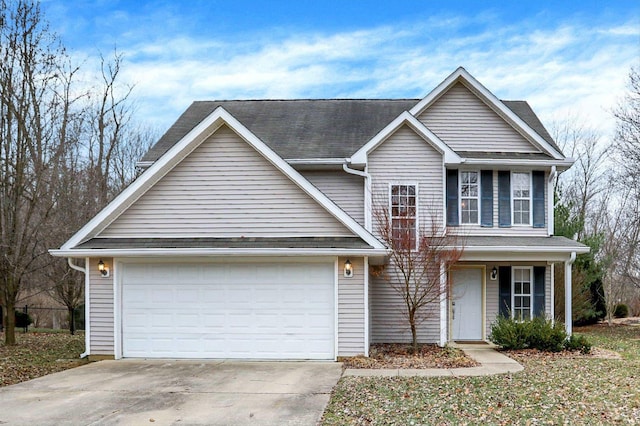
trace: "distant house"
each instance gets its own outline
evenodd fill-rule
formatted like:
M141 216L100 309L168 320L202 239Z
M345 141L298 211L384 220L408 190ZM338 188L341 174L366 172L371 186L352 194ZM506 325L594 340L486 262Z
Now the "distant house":
M589 250L577 242L553 235L553 179L574 162L565 157L526 102L499 100L461 67L422 99L211 101L193 103L139 163L145 169L141 176L60 248L51 252L86 267L86 352L93 357L295 359L325 359L368 353L369 343L410 341L410 335L397 307L398 296L387 283L369 274L369 265L387 262L388 249L377 237L372 221L372 199L387 199L390 209L410 202L418 206L414 223L425 219L427 205L435 206L448 230L465 235L464 255L449 277L457 300L444 298L433 307L432 319L420 324L419 340L441 344L454 340L484 340L499 313L525 318L540 314L553 317L554 263L563 262L569 283L574 256Z

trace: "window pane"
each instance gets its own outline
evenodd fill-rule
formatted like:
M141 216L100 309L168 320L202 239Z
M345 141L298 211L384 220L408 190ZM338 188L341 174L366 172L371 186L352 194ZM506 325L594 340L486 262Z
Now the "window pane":
M527 283L523 283L523 294L530 294L531 292L530 283L526 282Z

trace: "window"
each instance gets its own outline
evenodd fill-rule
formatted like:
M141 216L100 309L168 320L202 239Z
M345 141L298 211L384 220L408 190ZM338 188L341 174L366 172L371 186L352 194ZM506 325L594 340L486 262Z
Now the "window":
M416 208L417 204L416 199L416 185L391 185L391 198L390 202L392 235L393 240L397 247L409 248L415 246L417 229L416 226Z
M460 201L461 223L464 224L478 224L479 214L479 173L476 171L460 171Z
M532 267L513 267L512 280L512 314L514 319L520 321L530 319L532 318L533 307L532 306L533 296Z
M531 225L531 175L527 172L512 172L512 182L513 224L516 225Z

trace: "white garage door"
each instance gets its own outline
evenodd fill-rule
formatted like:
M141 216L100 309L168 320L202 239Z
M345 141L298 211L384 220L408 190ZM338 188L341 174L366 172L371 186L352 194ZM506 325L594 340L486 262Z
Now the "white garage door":
M266 262L262 263L236 263L124 264L122 270L122 357L168 358L232 358L255 359L334 359L334 263L307 263Z

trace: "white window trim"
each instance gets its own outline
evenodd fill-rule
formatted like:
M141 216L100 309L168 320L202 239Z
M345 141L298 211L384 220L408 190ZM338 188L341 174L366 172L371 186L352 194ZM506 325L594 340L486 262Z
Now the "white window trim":
M529 171L511 171L510 180L510 192L511 214L511 226L518 227L532 227L533 225L532 212L533 214L533 200L532 177L532 173ZM514 196L514 180L513 175L518 173L528 174L529 178L529 198L519 198L516 200L529 200L529 224L515 224L515 203L516 199Z
M529 270L530 288L530 293L528 294L530 298L530 314L529 319L533 319L535 310L534 303L534 287L535 285L533 273L533 266L512 266L511 275L511 318L514 319L515 317L515 270ZM517 295L522 296L527 295L523 293L520 293Z
M458 170L458 200L459 218L459 222L460 226L471 225L480 225L481 205L481 184L480 179L481 179L479 170ZM476 199L478 208L477 211L477 218L478 218L476 222L469 222L467 223L463 222L462 205L462 193L461 189L463 184L462 179L462 173L471 173L477 173L477 179L478 193L477 197L465 197L465 199Z
M392 186L414 186L415 188L416 207L415 212L415 235L416 247L417 249L419 236L420 222L419 187L418 182L390 182L388 185L388 204L389 220L392 222L389 224L392 228L393 219L392 210Z

